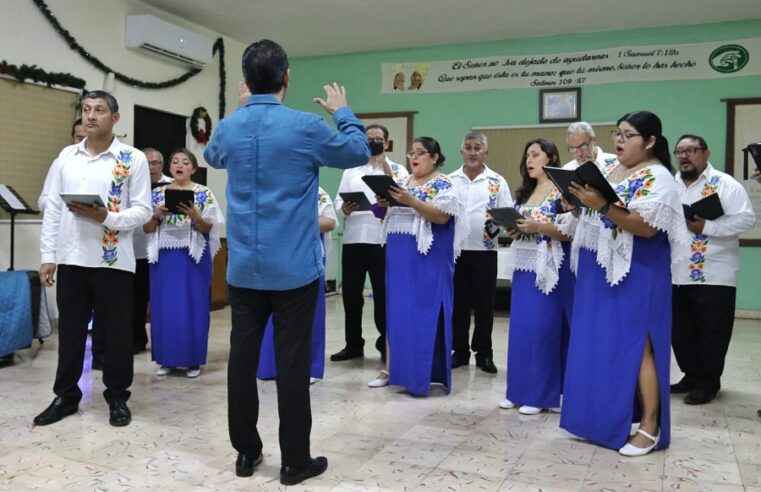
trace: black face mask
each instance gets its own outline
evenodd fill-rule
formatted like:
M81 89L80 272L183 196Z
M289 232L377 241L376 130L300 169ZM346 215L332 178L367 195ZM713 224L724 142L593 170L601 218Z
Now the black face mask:
M371 140L370 142L369 140L369 145L371 153L372 156L376 156L382 154L384 151L384 143L383 141Z

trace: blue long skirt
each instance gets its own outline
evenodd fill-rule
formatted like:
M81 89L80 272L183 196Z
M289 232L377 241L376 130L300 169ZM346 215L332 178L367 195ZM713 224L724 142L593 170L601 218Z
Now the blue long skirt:
M190 257L188 249L160 249L157 263L150 264L150 300L152 357L159 365L171 367L191 367L205 364L207 358L210 317L210 290L212 263L207 245L199 265Z
M563 327L565 290L569 287L559 280L557 286L548 294L544 294L535 287L536 276L535 272L515 271L513 275L511 293L511 309L509 325L507 360L507 388L506 397L517 404L543 408L560 407L560 397L562 390L563 366Z
M660 403L659 423L661 435L658 448L663 450L670 444L670 395L669 390L671 315L671 293L670 248L666 233L659 232L652 238L635 237L630 272L618 285L611 287L605 280L605 272L596 262L596 253L585 249L580 251L569 349L560 426L580 437L613 449L619 449L627 442L632 422L639 421L641 411L636 395L637 381L645 343L649 336L652 343L659 387Z
M321 380L324 376L326 324L326 308L324 284L324 276L320 276L320 285L312 329L311 358L311 365L310 376ZM270 316L263 336L257 373L258 379L274 379L277 375L276 361L274 350L274 329L271 316Z
M433 242L427 254L423 255L418 252L415 237L407 234L389 234L387 240L386 285L388 342L390 351L389 362L390 384L403 386L413 395L427 396L431 382L444 384L448 393L451 389L451 367L453 284L454 265L453 256L454 219L450 219L445 225L432 224Z
M561 392L565 377L565 370L567 362L567 356L570 339L570 328L572 317L574 296L575 292L575 276L571 270L570 266L571 260L571 242L566 241L561 243L564 251L564 259L559 270L559 284L563 287L562 291L563 303L563 313L561 343Z

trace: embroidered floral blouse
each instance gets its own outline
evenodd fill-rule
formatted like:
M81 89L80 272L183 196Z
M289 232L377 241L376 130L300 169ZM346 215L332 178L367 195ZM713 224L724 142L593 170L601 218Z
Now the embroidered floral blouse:
M148 263L157 263L159 249L179 249L188 248L190 256L199 264L208 241L210 252L212 259L220 248L220 235L219 226L224 223L224 218L216 200L210 189L202 185L193 183L192 190L195 195L195 206L199 208L203 219L212 224L208 237L197 230L190 217L183 214L170 214L159 219L159 225L155 231L148 235ZM168 186L162 186L152 191L152 204L154 212L161 205L165 205L165 193Z
M540 234L521 234L511 243L506 256L506 273L511 280L515 270L521 271L534 272L536 276L535 286L544 294L549 294L555 287L559 279L559 271L564 258L564 253L560 241ZM560 193L554 188L539 204L533 205L521 204L516 207L525 217L540 223L547 223L555 225L561 233L571 236L574 219L570 213L563 213L559 208Z
M398 181L400 187L406 189L418 199L424 202L429 203L438 209L454 217L455 223L454 246L455 258L459 255L462 243L467 235L467 221L457 219L463 215L461 201L448 175L440 174L421 185L409 186L410 176ZM429 251L434 239L430 221L422 217L412 207L401 207L395 206L389 208L383 223L382 230L383 245L388 234L412 234L416 239L418 252L425 255Z
M687 243L687 231L675 181L667 168L659 164L653 164L637 170L617 183L611 183L620 200L616 205L635 211L651 226L668 234L673 259L675 252L675 245ZM579 250L582 248L596 252L597 263L605 269L607 282L611 285L616 285L624 279L630 270L634 239L634 235L618 227L608 218L589 208L582 208L580 219L572 245L571 268L575 273L578 263ZM617 166L617 161L608 165L602 172L607 178Z

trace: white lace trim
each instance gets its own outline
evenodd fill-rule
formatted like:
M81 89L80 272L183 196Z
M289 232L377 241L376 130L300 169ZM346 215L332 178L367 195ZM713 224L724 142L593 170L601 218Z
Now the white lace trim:
M570 266L573 273L577 273L579 254L579 250L582 248L595 252L597 251L597 246L600 233L600 228L602 225L595 214L594 222L589 220L579 219L577 224L571 249L571 261Z
M606 271L606 280L611 286L615 286L625 279L630 271L634 240L634 235L626 231L619 232L616 239L612 239L611 230L603 227L596 215L594 221L582 220L579 225L572 249L571 266L575 274L578 266L578 252L581 247L596 252L596 262ZM682 211L677 211L669 205L658 202L647 202L643 203L633 203L630 209L637 212L647 224L667 234L671 248L672 263L674 261L680 244L689 244L689 235L684 220Z
M417 251L425 256L430 249L434 240L431 223L418 214L410 207L391 207L388 212L382 225L382 244L386 243L387 234L407 234L415 236L417 245ZM455 225L453 245L454 249L454 258L458 258L461 251L462 244L467 237L469 228L467 220L457 220L461 215L462 208L459 199L456 195L439 195L430 203L436 208L454 217Z
M188 248L190 256L197 265L201 261L206 244L205 236L192 227L188 222L176 225L161 224L156 231L148 235L148 241L147 250L149 263L157 263L160 249L179 249ZM224 218L218 206L214 205L206 209L203 214L203 220L213 223L209 234L209 249L212 260L221 248L219 224L224 223Z
M569 212L567 213L559 214L556 219L554 225L560 232L562 234L570 238L573 238L576 232L576 229L578 225L579 219Z
M509 247L506 258L506 270L509 280L515 271L535 272L536 276L535 285L545 296L553 291L559 280L559 271L564 259L564 253L560 242L556 240L536 242L532 240L515 240Z

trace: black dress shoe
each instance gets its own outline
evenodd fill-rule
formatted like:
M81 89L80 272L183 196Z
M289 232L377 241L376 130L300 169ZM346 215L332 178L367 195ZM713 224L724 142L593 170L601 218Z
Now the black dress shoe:
M305 480L322 474L328 468L328 461L326 457L320 456L311 460L311 464L307 467L299 470L289 466L282 466L280 473L280 478L281 484L288 486L298 484Z
M498 371L495 365L491 356L485 356L481 357L476 357L476 365L480 368L485 372L492 374L496 374Z
M760 417L761 417L761 409L757 411L757 415Z
M695 385L687 380L687 377L685 376L677 383L670 385L670 392L673 394L689 393L691 391L695 388Z
M109 402L110 416L109 421L110 425L119 427L120 426L127 426L131 421L131 413L125 401L121 400L116 400Z
M358 350L352 350L345 348L340 351L336 353L331 355L330 360L333 361L344 361L356 358L362 358L364 355L362 349Z
M263 460L263 455L261 452L256 459L252 459L242 453L239 453L237 458L235 467L236 471L236 476L241 477L248 477L252 476L254 472L254 468L260 464Z
M140 346L133 346L133 355L136 355L141 353L145 351L146 350L146 346L144 345Z
M452 368L454 369L463 366L469 366L470 354L467 354L455 352L452 356Z
M34 418L34 424L42 426L51 424L59 421L69 415L76 413L78 410L78 402L67 402L60 397L56 397L50 405L41 413Z
M704 389L699 388L691 391L686 395L683 400L685 404L694 405L699 405L706 404L710 402L715 398L717 393L709 391Z

